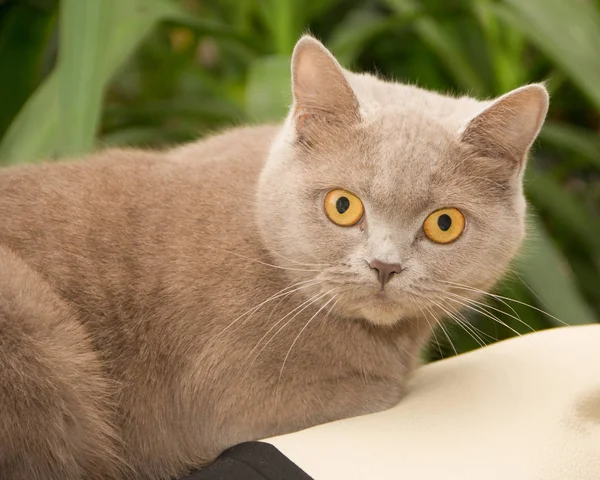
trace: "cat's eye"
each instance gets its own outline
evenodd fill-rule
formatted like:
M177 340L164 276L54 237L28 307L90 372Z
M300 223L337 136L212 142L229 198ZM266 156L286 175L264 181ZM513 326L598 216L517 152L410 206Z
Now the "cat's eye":
M465 225L465 219L463 214L457 208L443 208L431 213L426 219L423 225L423 229L426 236L432 241L436 243L445 244L452 242L458 238L463 232Z
M331 221L337 225L346 227L354 225L360 221L364 213L364 207L360 199L355 195L347 191L340 189L336 189L331 191L326 195L324 203L325 213Z

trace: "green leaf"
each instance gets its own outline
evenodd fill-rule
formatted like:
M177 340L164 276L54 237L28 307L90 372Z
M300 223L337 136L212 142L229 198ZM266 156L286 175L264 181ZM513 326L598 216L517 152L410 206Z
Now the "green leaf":
M47 42L55 22L55 13L53 9L42 9L29 5L14 4L0 18L0 72L11 72L0 76L0 104L2 108L0 112L0 137L5 133L14 117L28 98L33 92L43 77L43 56Z
M472 3L473 12L483 30L486 40L486 45L495 77L495 94L502 94L520 86L526 82L523 78L527 72L526 68L520 61L522 54L523 44L522 37L519 32L513 29L501 29L502 25L494 14L491 0L479 0Z
M600 136L586 129L572 125L549 121L547 121L540 135L542 140L558 148L564 148L578 154L587 160L593 165L600 170Z
M526 188L528 195L535 203L538 208L542 208L546 211L562 225L566 227L586 245L590 251L600 250L600 222L592 216L582 204L548 173L530 168L527 173L526 180Z
M96 65L91 66L97 76L84 87L87 77L82 74L77 76L77 88L72 101L68 97L68 86L64 83L72 81L64 72L64 62L60 62L55 70L36 91L25 105L11 125L0 146L0 158L7 164L51 158L64 151L73 153L89 147L97 124L97 118L85 119L85 126L81 127L66 122L63 115L66 110L68 117L67 121L72 122L81 117L81 109L92 115L99 115L98 98L102 98L102 90L114 74L158 21L165 18L179 19L187 15L174 4L164 0L108 0L104 2L82 2L70 0L79 4L97 3L108 10L102 17L102 23L107 25L108 17L112 18L109 27L101 32L95 31L89 34L94 37L89 44L80 37L75 42L79 49L79 59L75 59L75 50L66 54L74 58L67 61L67 68L73 70L79 65L88 67L97 53L97 47L102 46L104 53ZM60 132L69 133L72 128L76 131L77 139L68 139L67 147L63 150L61 144L63 137ZM80 19L73 14L69 15L62 13L62 21L76 22ZM91 21L92 12L100 13L93 9L79 14L87 17L86 23ZM91 98L80 105L74 105L76 98L78 102L87 94ZM91 60L82 58L91 55ZM86 38L89 33L81 32Z
M35 161L54 156L56 152L59 121L58 88L57 78L54 71L42 84L27 101L17 117L11 124L0 145L0 156L2 163L7 165L30 161Z
M458 39L457 35L446 26L432 18L424 15L414 19L412 26L422 40L438 57L455 79L461 88L477 96L483 96L486 92L485 83L477 70L473 65L470 58L465 53L465 47ZM421 5L412 0L385 0L399 15L413 17L418 16Z
M57 77L59 94L59 104L61 121L66 128L60 128L60 141L57 154L65 156L85 153L92 148L100 117L104 88L107 80L106 69L106 47L113 29L118 0L89 1L71 0L62 0L60 10L59 29L60 35Z
M304 22L304 10L300 8L300 3L296 0L261 0L259 3L263 17L273 39L277 54L284 55L290 55L296 42L302 31L302 26Z
M250 68L246 93L246 106L249 117L256 121L272 121L281 120L286 114L292 102L290 71L290 56L276 55L262 58L254 62Z
M530 236L523 253L522 261L518 264L517 269L526 283L537 295L539 302L538 306L558 319L549 318L555 326L560 326L564 323L571 325L586 324L598 322L592 310L583 298L577 287L576 282L569 265L540 221L536 218L531 218Z
M550 328L554 326L552 319L535 309L527 306L533 302L536 294L530 290L520 276L509 273L506 279L501 282L497 289L497 293L502 296L511 299L516 299L524 303L519 303L508 300L493 302L496 307L507 314L499 316L512 328L523 334ZM503 338L508 338L512 336L512 332L504 327L496 325L497 329L503 329L504 333Z
M517 28L549 58L562 68L596 106L600 109L600 56L598 50L600 43L600 12L590 1L544 0L503 0L503 4L494 4L493 8L497 15L509 25Z
M328 47L340 63L346 67L354 63L365 47L368 40L389 27L391 23L389 19L380 14L368 11L357 10L353 12L341 21L332 33L331 37L328 43Z

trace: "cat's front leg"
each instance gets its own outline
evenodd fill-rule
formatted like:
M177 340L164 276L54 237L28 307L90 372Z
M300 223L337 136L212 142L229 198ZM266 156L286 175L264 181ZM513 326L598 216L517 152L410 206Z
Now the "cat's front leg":
M337 420L381 411L396 405L406 393L404 383L394 378L365 378L359 371L341 376L322 378L314 382L295 382L275 383L253 390L253 396L232 393L227 402L220 403L220 431L216 433L220 443L213 453L215 456L227 447L247 441L263 439L296 431Z

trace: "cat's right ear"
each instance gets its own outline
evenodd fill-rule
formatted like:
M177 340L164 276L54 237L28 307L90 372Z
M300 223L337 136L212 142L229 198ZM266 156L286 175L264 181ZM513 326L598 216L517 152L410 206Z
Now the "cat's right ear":
M360 118L359 103L338 62L328 50L317 40L310 36L303 36L296 44L292 57L292 89L294 101L292 109L292 116L299 134L322 119L327 123L335 123L349 125L357 122Z
M492 158L501 158L510 160L508 164L513 169L521 170L526 160L527 155L543 124L548 108L549 97L546 88L540 84L531 84L514 90L500 97L470 122L462 133L461 140L475 148L481 156Z

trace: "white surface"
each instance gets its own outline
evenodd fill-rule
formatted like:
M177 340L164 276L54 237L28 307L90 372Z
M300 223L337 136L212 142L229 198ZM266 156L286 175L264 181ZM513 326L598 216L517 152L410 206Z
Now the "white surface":
M336 422L268 440L316 480L383 480L387 479L484 480L518 480L522 479L557 480L600 480L600 325L556 329L528 335L496 344L474 352L423 367L415 374L409 394L399 405L388 411Z

